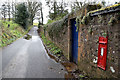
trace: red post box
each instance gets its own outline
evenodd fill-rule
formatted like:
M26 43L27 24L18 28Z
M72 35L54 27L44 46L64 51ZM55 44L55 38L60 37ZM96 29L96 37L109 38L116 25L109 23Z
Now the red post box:
M108 37L104 38L106 37L99 37L99 41L98 52L98 57L97 66L103 69L104 71L106 68L106 63L107 53L107 49Z

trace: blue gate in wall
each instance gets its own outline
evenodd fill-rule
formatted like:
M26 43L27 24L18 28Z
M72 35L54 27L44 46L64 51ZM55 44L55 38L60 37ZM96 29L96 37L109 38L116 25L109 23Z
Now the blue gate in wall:
M78 62L78 31L76 25L75 27L76 22L75 19L73 19L71 20L72 32L72 61L76 63Z

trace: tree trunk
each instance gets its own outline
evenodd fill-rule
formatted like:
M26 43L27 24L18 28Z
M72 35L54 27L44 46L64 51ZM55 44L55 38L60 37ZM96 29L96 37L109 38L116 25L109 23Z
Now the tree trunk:
M9 19L8 19L10 22L10 9L8 15L9 15Z
M30 21L30 25L33 25L33 18L31 16Z
M54 20L56 17L56 1L54 0L54 5L53 3L54 9Z
M11 8L9 1L8 3L8 17L9 15L8 21L10 21L10 8L11 10L10 6Z
M42 24L43 26L43 17L42 6L41 8L41 12Z
M33 25L33 18L31 24Z
M6 19L6 17L5 12L4 14L4 23Z

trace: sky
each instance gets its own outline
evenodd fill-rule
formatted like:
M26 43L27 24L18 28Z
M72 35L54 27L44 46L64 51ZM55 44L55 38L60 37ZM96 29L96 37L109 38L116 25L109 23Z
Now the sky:
M33 1L38 1L42 2L43 12L43 16L44 20L43 23L46 24L48 19L49 12L49 8L46 4L45 0L30 0ZM8 2L14 1L19 2L24 2L28 0L0 0L0 8L2 4L3 3L7 1ZM104 0L106 2L107 5L109 2L109 5L114 4L116 2L120 2L120 0ZM104 1L102 0L86 0L87 3L87 1L92 2L96 1L95 2L97 1L97 3L101 3L99 2ZM66 2L72 2L77 1L75 0L64 0ZM80 2L85 1L85 0L76 0L79 1ZM71 6L67 7L67 8L69 11L70 13L70 8L69 7ZM34 20L35 23L39 22L37 21L39 20ZM57 0L55 0L59 2L63 0ZM1 13L0 15L1 17Z

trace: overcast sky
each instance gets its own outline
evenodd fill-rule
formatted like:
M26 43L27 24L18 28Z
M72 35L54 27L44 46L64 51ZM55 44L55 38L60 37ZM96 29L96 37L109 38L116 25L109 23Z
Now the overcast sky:
M49 9L48 6L46 6L46 3L45 0L31 0L31 1L39 1L42 2L43 5L43 17L44 17L44 24L47 23L48 17L47 17L49 13ZM3 3L7 1L7 2L16 1L16 2L24 2L28 0L0 0L0 7L2 3ZM107 5L109 3L109 4L114 4L115 2L120 2L120 0L104 0L106 2ZM89 2L94 2L94 1L98 3L100 3L101 1L103 1L103 0L86 0L86 1L89 1ZM64 0L65 2L73 2L76 1L76 0ZM85 0L77 0L77 1L82 2L82 1L85 1ZM63 0L55 0L59 2ZM37 20L35 20L34 22L37 22ZM68 9L71 9L68 7ZM0 14L1 15L1 14Z

